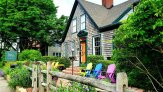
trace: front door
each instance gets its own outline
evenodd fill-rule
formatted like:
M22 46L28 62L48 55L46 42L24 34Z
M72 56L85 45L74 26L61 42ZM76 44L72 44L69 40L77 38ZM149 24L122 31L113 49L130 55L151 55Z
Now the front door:
M81 54L80 52L81 56L81 63L85 63L86 61L86 41L83 41L79 44L81 44Z

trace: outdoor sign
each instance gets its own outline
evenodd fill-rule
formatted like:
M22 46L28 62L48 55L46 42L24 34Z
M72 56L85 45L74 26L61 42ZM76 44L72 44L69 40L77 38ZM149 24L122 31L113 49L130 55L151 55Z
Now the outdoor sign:
M17 59L17 51L6 51L5 54L5 61L16 61Z

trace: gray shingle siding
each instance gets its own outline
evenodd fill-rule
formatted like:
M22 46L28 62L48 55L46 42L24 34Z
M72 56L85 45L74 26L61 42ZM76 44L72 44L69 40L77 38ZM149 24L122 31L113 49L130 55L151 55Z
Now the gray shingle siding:
M104 58L107 59L107 57L111 57L112 53L112 49L113 45L112 44L113 34L113 30L108 31L104 32L102 34L102 45Z
M87 44L88 48L87 51L88 54L93 54L93 47L91 46L93 46L92 42L93 44L92 40L93 36L101 35L101 38L102 56L103 54L106 60L106 57L110 57L112 53L111 54L112 49L111 51L112 44L108 44L108 43L104 41L112 39L113 31L109 31L102 33L99 32L99 31L94 25L87 15L86 16L86 29L88 32L87 40ZM74 39L75 41L75 46L74 51L75 49L75 55L77 58L78 61L79 59L79 51L76 49L79 49L79 37L78 39L77 34L80 30L80 18L82 14L85 14L81 6L80 7L79 3L74 14L73 19L76 18L77 20L77 32L72 34L72 21L68 31L67 35L64 42L62 44L62 56L68 56L66 57L72 56L71 45L71 43ZM67 48L64 47L68 46L67 47Z

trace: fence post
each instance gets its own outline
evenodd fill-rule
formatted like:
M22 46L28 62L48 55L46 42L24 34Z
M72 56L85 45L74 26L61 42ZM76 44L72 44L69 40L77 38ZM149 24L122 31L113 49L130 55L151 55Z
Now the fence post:
M124 72L120 72L122 73L117 73L116 84L116 92L124 92L125 88L128 88L128 81L127 74Z
M41 63L38 67L38 72L39 84L39 92L44 92L44 87L42 85L43 81L44 83L43 78L43 74L41 72Z
M47 92L50 92L50 85L52 81L52 77L49 72L51 71L51 62L47 62Z
M33 64L32 67L32 85L33 89L32 92L37 92L37 65Z

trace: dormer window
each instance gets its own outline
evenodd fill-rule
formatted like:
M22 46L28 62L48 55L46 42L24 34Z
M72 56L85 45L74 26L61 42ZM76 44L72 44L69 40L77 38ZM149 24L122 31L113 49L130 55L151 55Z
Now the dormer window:
M87 29L86 28L86 22L85 24L86 20L85 22L86 18L84 13L82 16L81 14L81 30Z
M72 23L73 27L72 32L73 33L77 32L77 28L76 25L77 27L76 22L77 24L76 19L77 18L73 19Z

